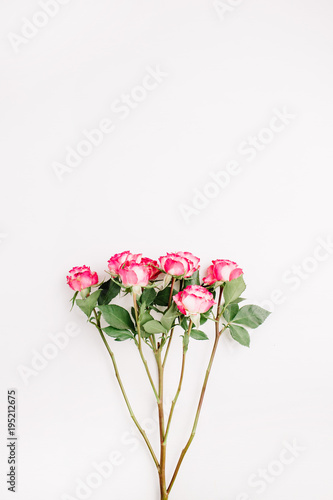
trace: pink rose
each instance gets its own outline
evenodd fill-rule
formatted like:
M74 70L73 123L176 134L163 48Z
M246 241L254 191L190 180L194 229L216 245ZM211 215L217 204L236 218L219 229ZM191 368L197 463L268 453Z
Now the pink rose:
M69 275L67 277L67 283L73 290L77 291L81 291L98 283L98 276L96 272L92 272L90 268L91 267L83 266L81 267L75 267L69 271Z
M118 276L120 268L126 263L129 262L140 262L142 254L133 254L132 255L130 251L124 251L124 252L116 254L109 259L108 263L108 267L110 271L110 273L114 276Z
M157 261L153 260L149 258L143 257L141 260L141 264L144 264L148 269L150 273L150 280L154 280L160 273L161 272L159 268L158 270L158 265Z
M189 278L193 273L199 269L200 258L197 257L192 254L193 253L187 252L177 252L177 256L178 255L187 259L190 263L190 268L189 272L185 275L185 278Z
M227 282L239 277L243 274L243 270L237 266L235 262L228 260L214 260L212 265L208 267L206 276L203 278L203 282L208 285L211 285L218 281Z
M185 315L185 316L189 316L193 319L203 313L207 312L215 303L212 293L205 288L201 286L197 285L189 285L182 291L175 295L174 295L173 299L181 313Z
M170 275L174 277L180 277L189 278L199 267L200 259L196 257L189 252L178 252L176 253L169 253L165 256L160 257L159 260L161 268L165 273Z
M134 292L141 293L141 287L144 287L148 285L150 278L151 272L148 266L144 264L140 263L132 262L127 262L119 271L119 275L125 287L134 287Z

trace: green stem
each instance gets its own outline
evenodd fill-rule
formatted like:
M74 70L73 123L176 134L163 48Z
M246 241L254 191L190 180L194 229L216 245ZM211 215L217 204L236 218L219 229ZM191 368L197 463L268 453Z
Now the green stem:
M170 332L170 334L168 342L167 347L164 358L163 363L163 368L165 365L166 361L169 351L173 335L174 329L174 327L173 327Z
M220 318L222 311L220 305L221 307L221 301L223 293L223 288L221 285L219 292L219 297L218 301L217 310L216 320L218 321Z
M172 277L170 292L168 304L168 309L170 306L172 301L173 291L175 283L175 277Z
M166 487L166 477L165 473L166 461L166 444L164 441L164 424L165 426L164 417L164 400L163 395L164 387L164 370L163 365L161 359L161 353L159 350L156 354L156 360L158 369L159 389L159 396L158 409L159 421L160 443L160 463L159 476L160 488L161 500L166 500L168 497L168 493Z
M140 329L140 324L139 319L137 302L135 293L133 293L133 299L135 314L137 326L138 338L138 349L147 374L154 393L156 398L157 402L159 402L159 396L158 396L156 388L149 370L148 364L144 356L142 348L142 341Z
M99 332L105 346L111 358L113 365L116 377L125 401L131 417L146 443L149 450L156 466L158 471L160 470L160 466L153 449L151 444L143 428L142 428L134 414L134 413L130 404L120 376L117 364L115 358L114 354L111 349L107 341L101 328L100 321L97 315L96 310L94 310L94 314L96 319L96 323L95 325Z
M194 422L190 436L184 448L181 453L180 457L178 461L173 475L167 490L169 494L171 490L178 473L183 460L193 440L195 435L200 414L205 394L210 373L211 369L215 356L219 340L222 333L227 327L227 325L223 327L221 331L219 331L219 323L220 322L216 321L215 326L215 340L211 355L206 372L196 413Z
M151 343L154 353L156 352L157 348L155 337L156 336L152 335L150 337Z
M182 364L180 378L178 386L177 391L171 405L170 413L168 419L166 430L164 437L164 443L166 443L173 414L182 386L183 378L184 377L185 363L187 350L186 343L185 341L183 344L183 349ZM192 327L192 319L189 324L188 331L183 334L187 336L187 341L189 337Z
M166 350L163 362L163 368L165 365L166 361L169 351L173 335L174 329L175 328L172 328L170 334ZM168 308L170 307L172 299L174 286L175 284L175 277L172 278L172 279L170 292L168 304Z

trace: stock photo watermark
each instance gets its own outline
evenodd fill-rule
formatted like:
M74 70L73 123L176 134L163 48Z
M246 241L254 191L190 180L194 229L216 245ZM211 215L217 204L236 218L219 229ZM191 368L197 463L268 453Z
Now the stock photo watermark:
M17 366L17 370L22 380L26 386L30 383L32 377L34 378L47 368L50 362L56 358L59 354L62 351L67 347L71 339L78 336L81 331L79 327L74 322L70 322L65 326L64 331L53 334L52 332L48 334L50 341L43 346L40 350L34 349L32 352L32 356L29 364L21 364Z
M244 0L214 0L213 5L216 12L220 20L225 20L226 17L231 13L232 13L240 6L244 3Z
M288 289L277 288L273 289L268 298L260 302L260 306L269 310L272 312L279 306L285 303L291 293L296 292L305 281L313 274L317 271L320 265L328 260L333 254L333 237L329 235L324 238L319 236L316 240L316 244L313 249L312 254L304 257L300 263L294 264L284 271L281 278L283 284L287 285Z
M8 471L6 476L7 478L7 489L12 492L16 492L17 482L17 436L16 432L17 428L17 393L16 389L9 389L7 392L7 442L8 456L7 454Z
M282 476L286 469L292 465L306 450L306 446L299 445L294 438L291 442L285 441L282 443L283 447L278 456L273 460L268 462L265 466L261 467L255 472L249 476L247 483L249 487L255 490L254 494L263 494L269 486ZM238 494L235 500L251 500L253 493L243 492Z
M62 6L69 4L72 0L41 0L39 3L39 7L31 17L32 18L23 17L21 27L20 25L19 33L13 32L8 33L7 37L14 52L19 53L20 49L25 46L39 34L41 30L47 26L51 19L57 16L60 11Z
M121 434L120 441L116 449L110 452L101 460L91 462L91 467L89 473L83 477L77 477L71 493L63 493L60 498L63 500L84 500L89 499L98 488L115 473L117 468L124 464L128 456L138 451L143 443L142 439L138 434L137 430L133 425L129 429ZM152 416L144 418L141 425L148 437L153 435L158 432L159 427L158 420L158 416L155 411ZM171 403L170 398L166 397L166 402L170 407Z
M67 146L64 161L62 162L54 161L52 167L54 172L59 181L62 182L65 176L71 173L83 162L85 158L90 157L93 153L103 142L106 136L107 136L116 130L116 119L123 120L127 119L135 109L136 109L148 98L149 94L159 87L169 75L158 65L154 67L146 66L146 73L139 84L134 86L128 93L124 93L112 102L110 107L114 117L107 117L100 120L95 128L87 130L83 130L82 134L83 138L74 146Z
M318 270L321 265L329 260L333 255L333 237L329 235L325 237L318 237L310 255L305 256L300 262L291 265L281 274L281 281L285 286L281 286L274 288L266 298L262 300L258 300L258 304L263 308L275 313L277 308L286 303L291 295L297 291L302 285L308 279ZM229 332L227 330L222 339L222 343L229 353L233 353L238 347L233 340Z
M4 233L0 233L0 245L7 239L8 235L9 234Z
M119 450L115 450L110 452L104 460L92 462L91 467L92 470L89 473L84 479L80 478L76 478L74 490L73 494L65 493L61 495L61 500L84 500L90 498L94 491L100 487L106 479L107 480L114 472L115 468L120 466L124 463L125 459L124 455Z
M223 169L216 171L211 171L209 174L210 180L204 184L201 189L194 189L191 202L187 204L183 203L179 205L179 209L184 221L188 224L193 217L198 215L209 206L212 200L218 197L234 178L238 176L245 170L241 160L231 160ZM242 157L249 163L253 162L261 152L263 152L270 144L276 140L276 136L284 132L296 117L296 115L290 112L285 105L281 108L274 108L270 119L265 127L263 127L254 135L249 136L238 145L237 150L238 154Z

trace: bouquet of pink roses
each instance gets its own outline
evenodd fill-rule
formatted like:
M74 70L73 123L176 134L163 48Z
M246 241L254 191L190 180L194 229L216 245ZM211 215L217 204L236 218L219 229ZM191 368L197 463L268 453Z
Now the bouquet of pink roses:
M112 256L108 262L110 279L99 283L97 273L91 271L88 266L74 267L67 277L68 284L75 292L72 300L86 315L90 323L96 327L111 358L118 383L131 417L146 443L156 467L159 479L161 500L167 500L185 455L195 435L209 376L219 340L224 331L228 329L232 338L243 345L249 347L250 337L246 327L254 329L261 325L270 313L256 305L238 305L244 300L241 296L246 287L243 278L243 272L236 263L228 260L216 260L209 266L201 284L199 276L200 259L188 252L169 253L156 261L127 251ZM166 449L170 427L178 397L181 391L190 339L201 340L209 339L200 327L210 320L215 323L215 337L196 412L192 429L176 464L171 479L166 481ZM143 428L134 414L120 376L114 353L105 336L117 341L132 340L136 345L156 401L159 419L160 450L157 456ZM163 395L165 366L175 330L180 331L183 338L182 347L182 362L177 390L166 418ZM132 294L133 304L130 311L118 305L110 303L120 294ZM146 352L148 347L157 365L158 381L153 380Z

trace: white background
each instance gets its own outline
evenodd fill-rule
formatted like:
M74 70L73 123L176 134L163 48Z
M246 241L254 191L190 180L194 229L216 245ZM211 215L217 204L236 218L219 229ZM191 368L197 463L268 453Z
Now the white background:
M18 390L18 500L74 500L78 477L83 481L113 452L120 451L124 462L86 498L154 500L158 498L157 477L149 455L134 430L131 444L123 442L132 427L103 344L78 310L68 311L71 293L64 279L70 267L87 264L103 277L110 255L128 249L156 258L168 251L188 250L201 257L202 270L215 258L235 259L244 270L249 301L269 305L275 312L252 336L251 350L232 343L226 335L219 348L197 434L169 499L176 500L331 500L333 492L332 465L332 346L331 309L332 245L325 250L318 241L332 238L332 75L333 10L330 0L262 0L226 1L216 8L211 0L128 1L71 0L15 50L8 34L20 35L25 19L32 20L41 9L37 0L2 1L0 9L1 51L1 112L2 166L0 231L1 279L1 438L0 442L1 498L14 498L6 489L6 391L13 386ZM192 341L189 352L186 379L171 431L168 477L187 438L211 345ZM157 439L153 401L142 366L132 345L125 343L113 346L137 416L149 423L153 442ZM65 163L66 151L84 139L84 130L94 130L105 117L113 120L115 129L75 168L58 178L53 163ZM46 366L24 381L18 370L23 366L32 368L33 359L50 341L50 334L62 333L71 321L81 330ZM125 118L110 105L141 84L149 68L156 68L168 75ZM229 161L238 161L238 173L186 222L180 205L193 206L194 194L206 190L212 174L225 169ZM178 340L169 359L167 397L172 399L180 366L180 344ZM273 138L261 131L268 126L277 108L294 116ZM238 149L243 142L259 134L270 141L252 160ZM288 465L275 464L288 441L302 448ZM278 473L262 483L264 491L248 483L250 476L268 468ZM300 266L302 278L295 277L293 267Z

